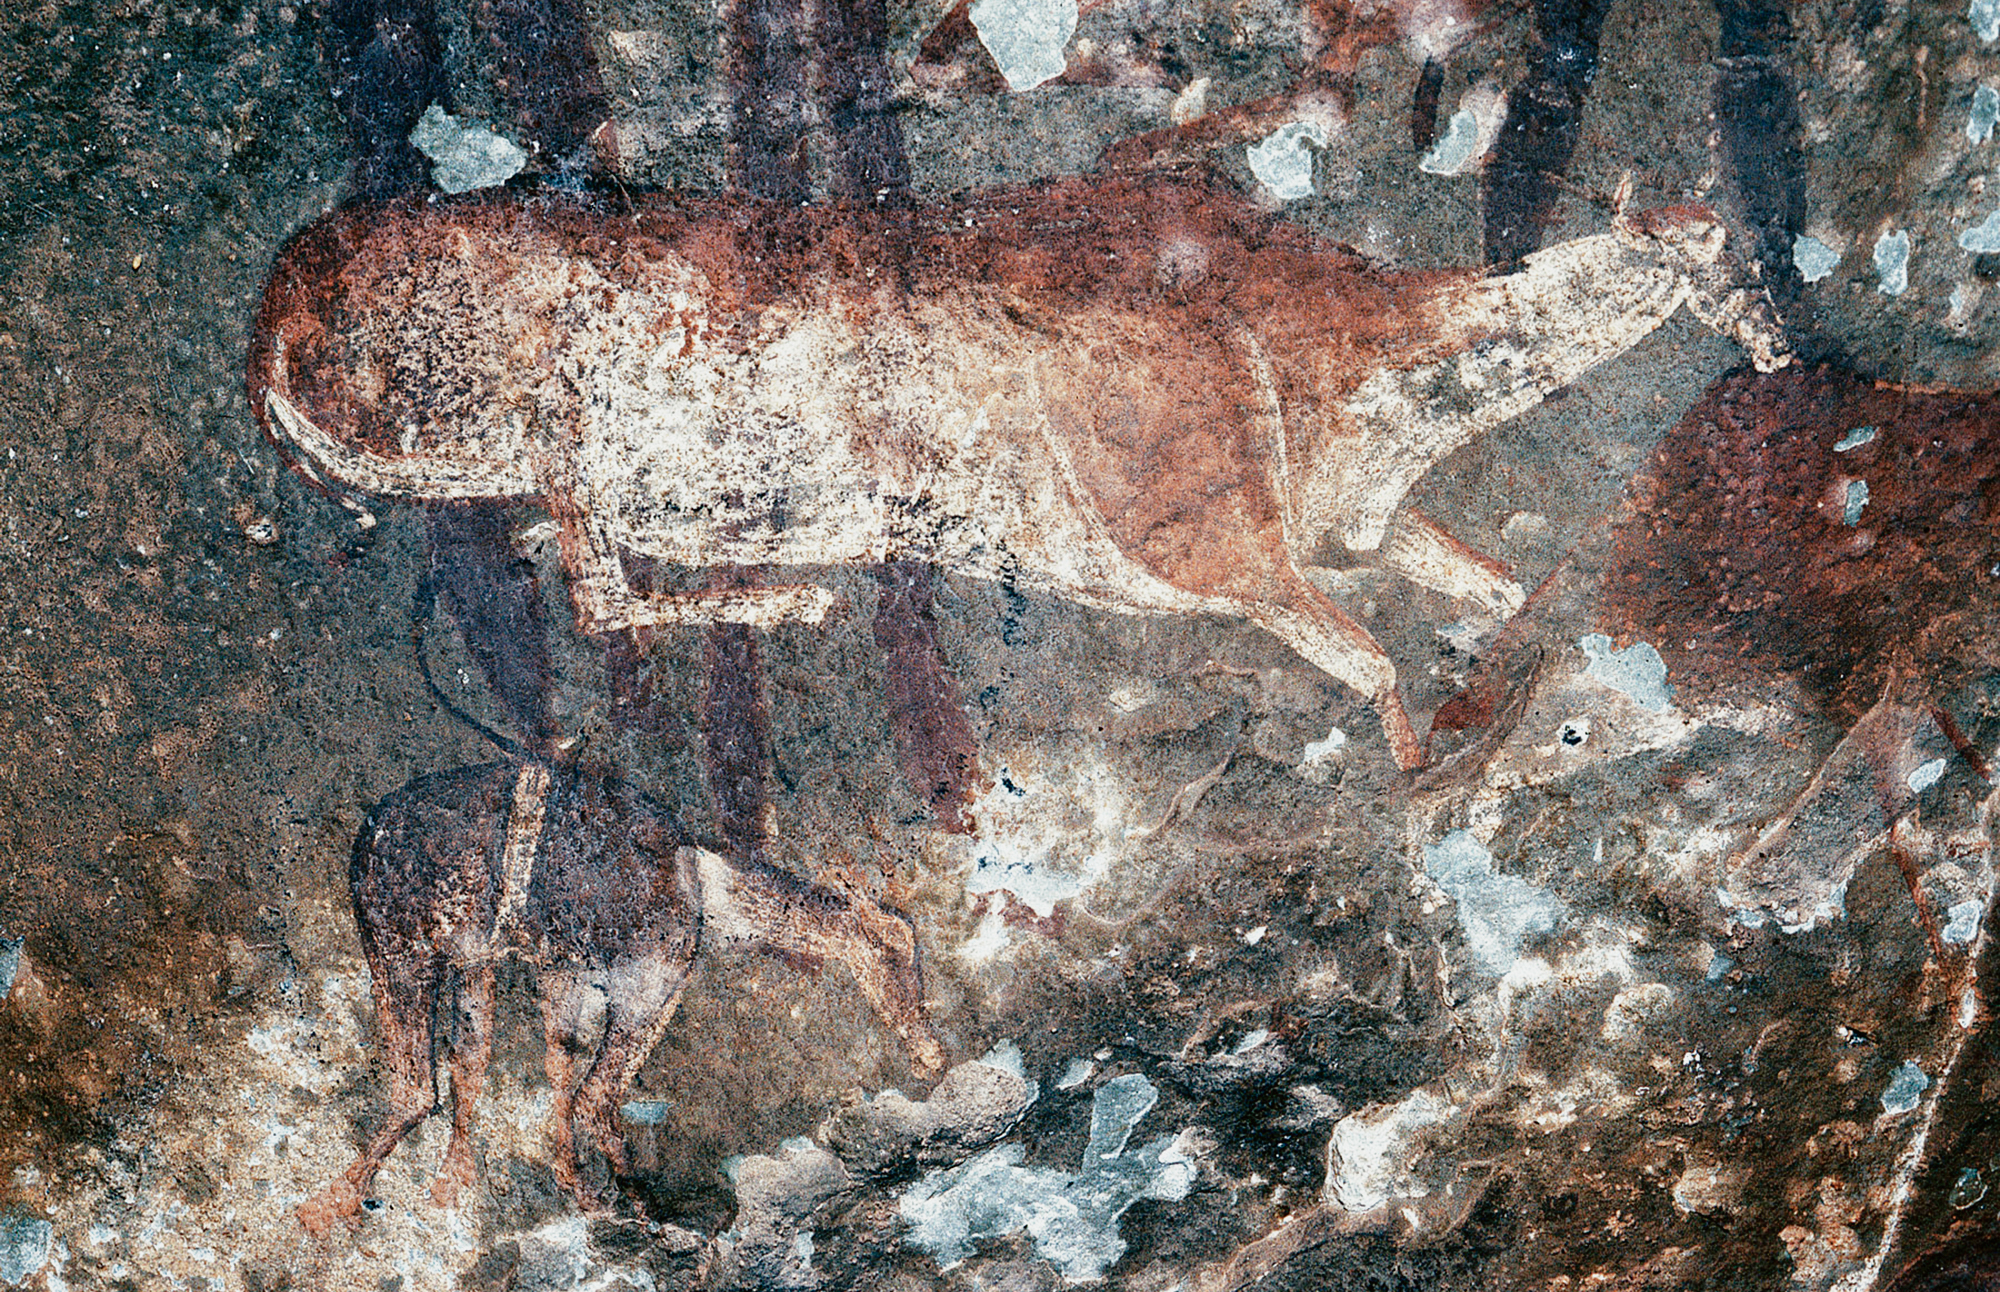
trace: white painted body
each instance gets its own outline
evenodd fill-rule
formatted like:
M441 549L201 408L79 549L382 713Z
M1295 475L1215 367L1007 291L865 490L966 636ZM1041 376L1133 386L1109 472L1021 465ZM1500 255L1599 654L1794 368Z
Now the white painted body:
M541 496L560 522L581 621L595 632L665 622L818 620L832 596L810 582L640 597L623 571L627 554L688 566L816 567L914 558L1128 613L1217 613L1247 617L1281 636L1307 659L1376 701L1403 765L1420 757L1394 693L1394 668L1373 640L1302 576L1326 537L1380 558L1416 581L1508 614L1524 599L1505 572L1400 506L1411 485L1447 454L1641 340L1684 304L1744 342L1761 368L1784 363L1781 342L1754 298L1728 284L1721 228L1709 219L1679 214L1541 251L1518 274L1448 283L1410 312L1418 343L1371 371L1335 373L1342 387L1304 411L1287 405L1274 366L1288 335L1251 316L1220 324L1228 335L1160 339L1174 320L1145 318L1125 303L1081 304L1054 328L1024 324L1005 285L970 282L930 295L848 279L801 288L795 300L759 304L751 337L729 333L720 292L692 257L651 265L641 288L578 257L522 251L498 280L469 252L456 291L499 299L499 336L466 340L467 364L507 367L512 393L460 405L451 428L408 426L402 457L367 451L322 430L289 399L283 336L274 343L265 409L310 472L372 496L430 499ZM1177 397L1156 387L1189 373L1226 387L1232 467L1251 461L1264 478L1215 501L1249 513L1214 518L1218 550L1239 548L1255 579L1190 578L1116 529L1129 502L1106 495L1128 463L1080 470L1078 453L1106 451L1100 404L1124 403L1142 423ZM1205 485L1168 460L1159 483L1199 510ZM556 304L513 319L513 298Z

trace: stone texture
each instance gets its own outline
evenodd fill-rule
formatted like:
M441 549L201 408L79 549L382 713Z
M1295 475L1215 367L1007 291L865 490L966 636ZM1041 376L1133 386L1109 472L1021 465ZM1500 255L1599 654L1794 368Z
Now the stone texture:
M711 947L631 1092L623 1176L596 1175L616 1214L585 1217L555 1179L534 976L504 962L472 1184L445 1210L426 1191L447 1143L443 1118L412 1134L376 1179L356 1230L310 1241L293 1211L345 1168L387 1107L374 1004L346 887L347 860L367 809L418 776L492 761L494 748L425 689L410 609L432 557L422 515L383 507L370 528L278 465L241 393L249 324L280 244L348 194L348 129L317 50L329 14L280 0L165 6L82 0L16 7L0 46L0 695L0 939L18 951L0 1017L0 1273L29 1288L1054 1288L1085 1269L998 1225L949 1273L912 1238L899 1200L971 1162L1085 1178L1104 1091L1155 1089L1117 1160L1164 1140L1188 1187L1121 1199L1107 1287L1945 1289L1995 1278L1990 785L1999 696L1984 633L1995 561L1986 408L2000 342L1989 255L1960 241L1993 213L1993 137L1966 128L2000 63L1963 2L1793 5L1788 38L1745 53L1743 6L1611 5L1547 242L1602 231L1626 174L1632 210L1716 200L1745 242L1758 188L1711 113L1717 84L1786 86L1797 114L1801 234L1838 257L1816 281L1775 285L1804 363L1771 378L1688 317L1439 464L1410 501L1538 592L1504 627L1358 560L1321 578L1395 660L1432 761L1408 777L1387 757L1370 706L1246 622L1123 617L1000 584L937 576L925 642L956 679L983 786L963 834L937 829L942 794L904 774L873 574L834 571L828 621L758 637L769 738L767 860L910 916L948 1075L930 1084L843 969ZM1061 78L1020 95L932 8L888 8L889 61L916 200L948 208L961 190L1094 170L1102 153L1203 163L1254 195L1244 147L1290 119L1326 123L1313 185L1286 217L1400 272L1480 261L1481 175L1421 172L1409 105L1436 53L1444 106L1484 83L1518 87L1536 43L1528 10L1490 5L1447 40L1403 12L1195 2L1087 8ZM674 628L604 647L576 633L553 534L524 513L505 527L547 601L547 742L591 775L628 780L699 833L717 833L705 772L703 636ZM539 87L536 112L609 105L616 130L533 156L525 183L572 183L608 154L623 185L719 189L730 167L721 13L677 0L606 0L588 13L601 86ZM497 53L471 4L436 6L447 107L500 126L529 35ZM1425 855L1462 831L1509 889L1545 895L1502 971ZM445 696L506 735L522 703L485 690L480 650L437 621L423 643ZM1036 857L1075 891L1034 906L974 877L979 856ZM1606 678L1596 634L1665 662L1664 708ZM1908 232L1907 289L1879 291L1873 247ZM1211 118L1167 139L1174 104L1202 77ZM798 160L820 192L837 172L820 124ZM619 707L612 678L644 675L646 722ZM505 20L532 34L560 8L509 1ZM976 1061L1005 1040L1021 1053L1018 1078ZM1867 482L1867 505L1847 524L1846 478Z

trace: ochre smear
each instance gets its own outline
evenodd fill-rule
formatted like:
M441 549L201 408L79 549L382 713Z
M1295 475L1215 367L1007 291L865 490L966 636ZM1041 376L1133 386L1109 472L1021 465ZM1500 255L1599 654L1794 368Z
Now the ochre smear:
M1657 643L1673 675L1703 689L1796 675L1832 715L1849 725L1895 685L1913 688L1905 702L1920 702L1967 670L1993 662L1993 598L2000 585L2000 396L1910 392L1831 367L1763 374L1740 372L1721 380L1664 440L1635 500L1637 515L1618 535L1615 571L1607 586L1607 627Z

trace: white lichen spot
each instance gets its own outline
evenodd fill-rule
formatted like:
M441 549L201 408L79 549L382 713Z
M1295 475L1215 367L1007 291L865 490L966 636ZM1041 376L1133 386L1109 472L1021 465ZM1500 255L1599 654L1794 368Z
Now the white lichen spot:
M1138 712L1159 700L1159 688L1149 681L1137 679L1122 683L1111 690L1106 697L1107 706L1118 712L1128 714Z
M1965 129L1965 135L1970 143L1979 144L1986 142L1993 132L1996 122L2000 122L2000 92L1985 84L1980 84L1976 89Z
M1002 848L986 848L975 854L972 875L967 879L966 892L973 893L1003 891L1032 909L1040 919L1050 917L1056 903L1074 898L1082 891L1083 883L1079 877L1038 868L1034 859L1009 853Z
M1885 231L1874 243L1872 258L1878 277L1878 290L1886 295L1899 296L1908 289L1908 264L1913 244L1908 230L1899 230L1892 234Z
M1087 1081L1095 1074L1097 1066L1093 1060L1087 1057L1079 1057L1070 1059L1055 1084L1057 1090L1067 1090L1075 1088Z
M1845 897L1850 880L1843 879L1824 890L1817 899L1808 903L1803 900L1788 906L1781 906L1772 912L1781 931L1789 935L1812 932L1822 924L1846 918ZM1747 911L1737 914L1736 921L1744 927L1756 927L1761 918L1754 924Z
M1865 480L1851 479L1845 482L1842 506L1842 524L1852 527L1858 524L1869 499L1869 488Z
M1909 773L1905 780L1912 792L1921 793L1933 786L1942 778L1948 760L1940 757L1925 762Z
M663 1124L667 1121L676 1105L672 1100L636 1100L623 1103L618 1110L620 1119L634 1125L654 1126Z
M657 1285L649 1273L641 1267L601 1264L601 1256L590 1246L587 1220L580 1215L554 1220L526 1233L514 1235L522 1251L521 1268L534 1270L540 1279L539 1286L554 1288L599 1289L608 1292L618 1289L651 1289ZM445 1276L443 1265L433 1257L422 1263L435 1276ZM443 1286L444 1277L423 1281L424 1286ZM409 1278L418 1262L414 1260L402 1272Z
M1793 245L1793 260L1804 281L1808 283L1816 282L1832 273L1839 263L1840 253L1817 238L1801 235L1795 237Z
M1476 656L1482 653L1480 647L1497 622L1489 616L1473 616L1440 625L1434 629L1437 636L1461 654Z
M1329 1142L1324 1201L1351 1213L1367 1213L1386 1204L1393 1198L1423 1197L1428 1190L1407 1177L1408 1156L1412 1142L1419 1132L1452 1116L1455 1106L1430 1092L1419 1088L1398 1103L1373 1106L1348 1115L1337 1122Z
M1954 325L1964 325L1981 295L1977 289L1965 283L1955 285L1948 299L1947 322Z
M435 104L428 107L409 136L410 143L433 161L433 180L447 193L456 194L502 184L520 172L528 159L525 150L480 124L464 123Z
M1172 1138L1162 1137L1128 1151L1130 1132L1158 1100L1158 1090L1144 1077L1133 1073L1110 1080L1093 1095L1089 1140L1078 1172L1023 1166L1024 1146L1017 1142L999 1145L957 1167L928 1174L904 1194L898 1205L914 1244L929 1251L942 1269L950 1269L972 1254L978 1241L1026 1230L1038 1255L1054 1264L1067 1283L1097 1282L1127 1249L1117 1227L1127 1208L1144 1197L1171 1202L1185 1197L1195 1177L1194 1167Z
M1502 978L1514 966L1524 939L1553 929L1566 911L1561 901L1517 876L1495 873L1492 855L1468 830L1451 831L1438 844L1423 846L1424 868L1441 889L1457 903L1468 946L1480 971Z
M1460 108L1451 117L1445 131L1418 162L1419 171L1444 176L1454 176L1465 170L1478 155L1475 149L1479 135L1479 121L1473 113Z
M1347 745L1347 737L1343 730L1333 726L1324 740L1309 742L1303 748L1301 760L1302 765L1316 764L1341 754Z
M1419 161L1419 169L1425 173L1454 177L1473 167L1491 150L1504 120L1506 103L1505 96L1491 83L1483 82L1466 91L1443 133Z
M1975 254L1982 254L2000 251L2000 209L1988 215L1982 223L1961 232L1957 240L1961 248Z
M1077 29L1078 11L1077 0L974 0L968 15L981 41L1013 92L1026 92L1062 75L1066 69L1065 48Z
M1871 424L1850 429L1834 446L1835 452L1847 452L1873 441L1877 435L1877 428Z
M1922 1095L1930 1084L1930 1079L1916 1062L1906 1060L1896 1071L1881 1098L1885 1115L1893 1116L1908 1112L1917 1107Z
M1549 533L1551 527L1547 515L1526 511L1516 511L1508 516L1502 527L1502 539L1510 544L1531 542L1541 539Z
M1752 929L1761 927L1769 920L1765 913L1753 905L1739 905L1736 896L1725 887L1718 886L1714 890L1714 897L1720 907L1730 914L1731 923L1741 928Z
M1004 891L1046 919L1058 902L1076 898L1105 876L1131 817L1122 781L1098 759L1079 758L1071 763L1062 782L1004 769L993 788L974 805L978 834L974 840L966 892L973 894Z
M1621 650L1613 650L1610 638L1603 634L1588 634L1578 641L1589 662L1584 675L1626 695L1642 708L1654 711L1666 709L1671 697L1671 689L1666 681L1666 666L1657 649L1643 641Z
M1018 1044L1011 1040L1002 1039L989 1048L988 1052L977 1060L981 1065L1011 1074L1026 1082L1024 1058Z
M1989 44L2000 38L2000 0L1971 0L1968 13L1969 20L1982 41Z
M977 929L957 950L958 957L972 965L983 964L997 957L1011 943L1005 920L1005 912L1008 902L1004 891L997 899L988 905Z
M1273 197L1285 202L1311 196L1313 192L1313 148L1324 148L1328 141L1327 131L1320 123L1307 121L1293 121L1280 126L1260 142L1247 148L1246 157L1251 173Z
M0 1215L0 1281L10 1286L20 1285L39 1271L48 1261L54 1229L47 1220L20 1212Z
M1245 945L1254 946L1260 943L1266 935L1269 926L1261 924L1241 934L1241 939Z
M1967 899L1949 906L1947 913L1947 921L1942 933L1943 941L1955 944L1967 944L1973 942L1977 937L1984 918L1985 904L1977 899Z
M1419 60L1444 58L1460 46L1476 28L1474 15L1461 0L1406 0L1393 6L1380 6L1396 13L1403 38L1412 57Z
M4 999L10 993L20 971L24 941L20 938L0 935L0 999Z

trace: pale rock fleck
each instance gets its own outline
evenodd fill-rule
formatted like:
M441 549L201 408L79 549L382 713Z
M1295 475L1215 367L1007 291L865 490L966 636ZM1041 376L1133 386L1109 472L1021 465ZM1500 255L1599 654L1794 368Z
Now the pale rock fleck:
M1977 898L1969 898L1949 906L1947 913L1947 922L1942 934L1943 941L1955 944L1965 944L1973 942L1977 937L1984 918L1986 904Z
M981 41L994 60L1010 89L1016 92L1031 90L1062 75L1066 68L1064 50L1076 30L1079 12L1076 0L974 0L968 15Z
M1047 919L1057 903L1078 897L1109 874L1127 821L1132 818L1125 784L1112 769L1096 758L1077 758L1059 772L1045 774L1006 770L973 809L978 833L973 841L967 894L1003 891Z
M1073 1089L1087 1081L1095 1074L1098 1065L1089 1057L1077 1057L1068 1061L1062 1073L1055 1083L1056 1089L1061 1090Z
M1850 527L1858 525L1869 499L1869 487L1865 480L1854 479L1846 481L1842 509L1843 524Z
M1456 1112L1454 1105L1427 1090L1418 1089L1398 1103L1372 1106L1344 1117L1336 1125L1329 1143L1325 1191L1325 1201L1350 1213L1368 1213L1396 1198L1421 1198L1429 1191L1408 1177L1408 1155L1418 1132L1449 1119Z
M1492 854L1467 830L1453 830L1437 844L1423 847L1424 868L1441 889L1456 902L1468 947L1479 970L1501 978L1514 966L1524 939L1553 929L1566 911L1561 901L1517 876L1495 873Z
M1895 1072L1881 1099L1885 1115L1895 1116L1915 1109L1931 1083L1930 1079L1916 1062L1906 1060Z
M1491 150L1505 118L1506 97L1493 83L1483 82L1466 91L1443 132L1417 164L1421 172L1442 176L1455 176L1474 168Z
M1325 739L1307 743L1302 750L1301 765L1315 764L1334 757L1342 752L1348 744L1346 734L1339 727L1332 727Z
M1207 114L1207 95L1212 83L1211 78L1204 76L1195 78L1175 98L1169 108L1169 119L1175 126L1184 126Z
M1097 1282L1127 1249L1117 1227L1126 1210L1142 1198L1173 1201L1186 1197L1196 1175L1181 1138L1160 1137L1135 1150L1126 1148L1131 1131L1158 1100L1158 1091L1145 1077L1131 1073L1106 1083L1093 1096L1089 1139L1078 1171L1023 1166L1024 1145L1005 1143L958 1167L925 1175L903 1195L898 1208L910 1228L910 1241L930 1251L942 1269L951 1269L973 1253L976 1241L1026 1230L1038 1255L1054 1264L1067 1283Z
M2000 0L1971 0L1968 12L1968 18L1982 41L1989 44L2000 38Z
M1666 709L1672 691L1666 681L1666 667L1657 649L1649 643L1640 642L1621 650L1612 649L1611 639L1604 634L1592 633L1580 639L1579 644L1589 661L1584 675L1628 696L1642 708L1654 711Z
M503 184L524 168L528 154L512 142L477 123L462 122L435 104L428 107L410 134L410 142L433 162L433 180L447 193L455 194Z
M1320 123L1308 121L1293 121L1279 127L1259 143L1246 149L1247 162L1253 175L1271 196L1282 201L1296 200L1313 195L1313 149L1326 147L1328 140L1327 132Z
M1962 249L1977 254L2000 251L2000 209L1988 215L1981 224L1961 232L1956 241Z
M1965 134L1968 141L1974 145L1984 143L1991 135L1996 123L2000 121L2000 92L1985 84L1981 84L1976 88L1974 98L1965 127Z
M1808 283L1816 282L1830 275L1839 263L1840 253L1819 239L1803 235L1794 237L1793 248L1793 260L1803 279Z
M49 1259L54 1228L47 1220L17 1211L0 1216L0 1281L10 1286L20 1285L41 1270Z
M1899 296L1908 289L1908 267L1912 246L1911 234L1906 230L1899 230L1893 233L1885 232L1878 237L1873 247L1872 258L1878 277L1878 290L1886 295Z

